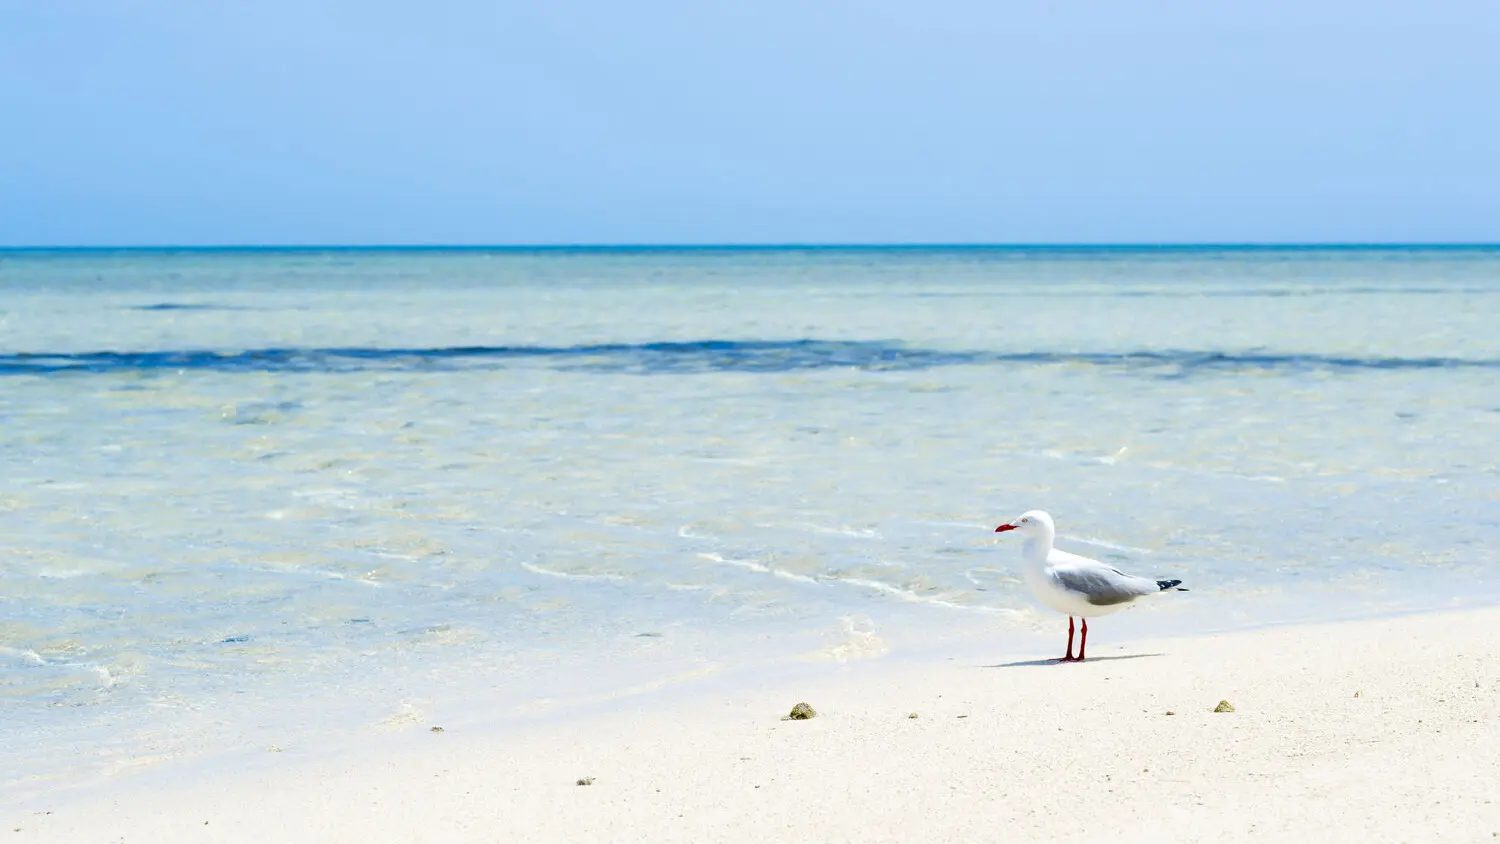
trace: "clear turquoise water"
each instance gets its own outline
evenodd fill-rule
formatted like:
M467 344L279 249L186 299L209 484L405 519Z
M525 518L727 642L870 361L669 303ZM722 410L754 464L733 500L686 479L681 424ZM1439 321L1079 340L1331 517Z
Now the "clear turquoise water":
M918 249L856 250L0 252L0 765L12 786L83 776L208 750L296 742L300 735L482 710L499 720L676 676L913 650L950 636L990 636L997 650L1054 644L1057 620L1035 610L1015 575L1016 552L990 529L1030 506L1053 511L1067 547L1149 575L1183 578L1195 591L1112 617L1096 637L1228 627L1494 600L1500 582L1500 249Z

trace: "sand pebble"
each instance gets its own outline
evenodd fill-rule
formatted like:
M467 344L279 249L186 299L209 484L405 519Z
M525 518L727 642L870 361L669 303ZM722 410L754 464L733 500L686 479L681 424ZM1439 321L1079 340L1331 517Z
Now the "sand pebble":
M790 714L782 720L806 720L817 716L816 710L809 704L805 702L799 702L791 709Z

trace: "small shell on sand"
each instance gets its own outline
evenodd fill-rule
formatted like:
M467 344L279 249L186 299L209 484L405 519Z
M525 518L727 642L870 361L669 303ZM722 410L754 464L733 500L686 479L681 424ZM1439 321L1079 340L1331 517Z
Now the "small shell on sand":
M440 726L430 726L430 732L435 733L440 733L444 732L444 728Z
M1231 713L1236 711L1234 706L1228 700L1221 700L1213 711L1219 713L1229 712Z
M817 713L810 704L803 702L799 702L791 709L790 714L782 720L804 720L816 717Z
M920 716L915 712L911 712L908 716L909 719L916 719Z
M576 786L591 786L594 782L594 777L581 777L576 782Z

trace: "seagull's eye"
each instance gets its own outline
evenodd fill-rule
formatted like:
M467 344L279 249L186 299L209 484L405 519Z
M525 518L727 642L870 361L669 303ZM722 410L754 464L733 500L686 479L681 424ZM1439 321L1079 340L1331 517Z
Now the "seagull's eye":
M1029 522L1029 518L1024 518L1023 517L1022 522L1025 523Z

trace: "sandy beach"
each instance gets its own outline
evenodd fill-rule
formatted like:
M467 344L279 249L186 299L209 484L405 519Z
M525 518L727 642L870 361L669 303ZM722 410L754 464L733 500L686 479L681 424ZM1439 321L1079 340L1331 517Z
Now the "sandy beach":
M94 792L45 795L6 810L6 834L16 842L265 842L769 841L1475 841L1500 835L1500 637L1500 610L1483 609L1112 645L1101 623L1094 657L1083 665L1054 665L1023 655L834 666L818 681L662 701L644 696L613 712L507 736L471 736L422 723L376 738L355 754L313 761L288 758L254 770L163 785L125 779ZM801 700L818 709L811 721L781 720ZM1235 711L1214 712L1222 699Z

